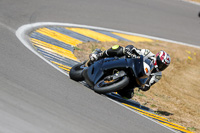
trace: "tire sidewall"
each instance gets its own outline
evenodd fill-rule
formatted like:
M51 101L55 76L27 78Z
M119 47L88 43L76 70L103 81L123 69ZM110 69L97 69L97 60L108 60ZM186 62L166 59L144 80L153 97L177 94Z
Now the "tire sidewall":
M82 76L83 68L79 68L83 65L83 63L79 63L75 65L71 68L71 69L69 73L69 75L71 79L76 81L80 81L84 80L84 77Z

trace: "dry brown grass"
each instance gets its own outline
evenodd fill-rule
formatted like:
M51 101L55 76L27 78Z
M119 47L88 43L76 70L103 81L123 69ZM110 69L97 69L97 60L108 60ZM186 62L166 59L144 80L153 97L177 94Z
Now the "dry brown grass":
M163 72L163 76L161 80L156 84L152 86L150 90L146 92L139 92L135 88L135 95L133 99L148 107L152 109L161 115L163 115L169 119L170 121L181 125L195 132L200 132L200 81L200 49L196 48L189 47L171 43L158 41L154 41L153 43L140 43L122 42L118 42L90 43L80 44L75 51L75 55L82 61L88 59L88 55L96 48L100 48L104 50L107 49L116 44L124 46L131 44L139 48L145 48L151 50L154 54L161 50L167 51L171 57L172 61L169 67Z
M200 4L200 0L191 0L189 1L199 2Z

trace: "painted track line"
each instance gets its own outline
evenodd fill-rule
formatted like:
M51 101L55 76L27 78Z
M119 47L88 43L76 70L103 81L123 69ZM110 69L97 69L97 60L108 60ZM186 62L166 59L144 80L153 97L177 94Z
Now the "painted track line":
M35 54L38 56L50 65L52 66L59 71L64 74L68 76L69 76L68 73L67 74L64 70L60 69L48 60L43 56L37 52L35 48L31 45L30 46L30 42L27 37L27 33L31 32L33 30L31 29L39 26L43 26L39 24L34 25L30 24L27 25L26 25L19 27L17 31L15 33L18 38L22 43L22 44Z
M104 30L106 31L117 32L130 35L139 36L146 38L149 38L150 39L164 41L174 43L187 46L198 48L200 48L200 46L195 46L197 45L181 42L172 40L168 39L167 39L156 37L151 36L142 34L127 32L119 30L110 29L108 28L104 28L92 26L82 25L78 24L64 23L48 22L37 22L39 23L35 23L24 25L18 28L18 30L16 32L16 36L19 36L20 32L22 32L25 30L27 31L28 29L26 28L38 28L46 26L60 26L77 27L93 29Z

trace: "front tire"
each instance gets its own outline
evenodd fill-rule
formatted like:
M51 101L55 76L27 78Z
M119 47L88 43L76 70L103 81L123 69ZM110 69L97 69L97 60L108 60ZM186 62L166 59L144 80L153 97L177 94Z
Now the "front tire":
M98 82L94 87L94 91L100 94L108 93L112 92L116 92L122 89L128 85L129 83L129 77L125 76L123 77L122 77L116 81L109 82L107 83L104 79Z

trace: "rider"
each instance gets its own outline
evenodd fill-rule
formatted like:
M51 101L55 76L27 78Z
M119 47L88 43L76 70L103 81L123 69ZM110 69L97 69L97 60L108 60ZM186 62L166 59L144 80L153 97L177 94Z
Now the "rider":
M91 61L95 61L101 58L108 57L113 57L115 56L120 57L124 56L129 57L137 55L142 55L148 58L153 62L155 67L153 71L151 72L150 77L146 83L144 87L140 87L139 89L143 90L141 91L146 91L150 89L150 87L161 79L162 75L161 71L162 71L168 67L171 61L171 59L169 55L164 51L163 50L159 51L156 55L151 52L150 50L146 49L138 49L132 45L127 45L129 46L124 47L117 45L115 45L109 49L102 52L100 49L96 49L94 52L89 55L89 57ZM134 92L133 87L129 86L126 87L119 91L117 92L123 97L129 99L133 97Z

